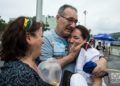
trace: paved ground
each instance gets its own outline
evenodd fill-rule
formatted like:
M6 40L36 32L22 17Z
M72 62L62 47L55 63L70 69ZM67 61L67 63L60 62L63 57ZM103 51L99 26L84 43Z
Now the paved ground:
M109 75L110 79L109 77L110 81L110 85L107 86L120 86L120 56L109 55L108 60L108 67L109 71L108 69L109 73Z
M108 61L108 67L111 68L117 69L120 70L120 56L118 56L110 55Z

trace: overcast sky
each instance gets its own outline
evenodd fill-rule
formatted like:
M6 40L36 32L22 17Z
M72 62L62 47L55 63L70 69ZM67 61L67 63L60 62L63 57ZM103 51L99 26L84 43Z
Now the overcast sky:
M86 20L86 24L87 28L91 29L93 34L102 33L107 33L120 32L120 0L43 0L43 15L48 15L55 16L57 12L59 7L64 4L69 4L75 6L78 10L79 20L80 24L84 25L84 16L83 11L86 10L87 10ZM29 16L35 16L36 14L36 0L0 0L0 16L7 21L10 19L8 18L14 18L22 15Z

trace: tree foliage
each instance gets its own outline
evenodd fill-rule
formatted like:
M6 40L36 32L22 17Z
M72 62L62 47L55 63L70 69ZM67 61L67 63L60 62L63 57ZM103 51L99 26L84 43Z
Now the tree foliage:
M118 32L110 34L112 35L112 37L117 39L120 38L120 32Z
M7 24L8 23L4 22L6 21L1 18L0 19L0 32L4 30Z

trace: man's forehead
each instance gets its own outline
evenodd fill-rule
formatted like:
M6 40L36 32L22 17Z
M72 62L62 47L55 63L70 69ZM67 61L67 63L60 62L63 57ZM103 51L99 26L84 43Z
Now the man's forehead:
M77 13L74 9L70 8L66 8L64 11L64 16L76 19L78 19L78 17Z

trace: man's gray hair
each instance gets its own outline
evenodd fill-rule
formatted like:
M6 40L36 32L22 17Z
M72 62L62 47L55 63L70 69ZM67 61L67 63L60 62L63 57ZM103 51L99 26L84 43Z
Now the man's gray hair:
M70 5L66 4L65 4L61 6L58 11L58 15L64 15L64 11L66 8L70 8L75 10L77 13L77 9L74 7Z

